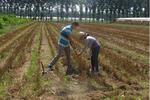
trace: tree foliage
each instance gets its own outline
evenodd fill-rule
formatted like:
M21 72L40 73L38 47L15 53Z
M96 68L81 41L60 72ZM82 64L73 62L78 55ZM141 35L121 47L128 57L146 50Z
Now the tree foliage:
M15 14L18 16L22 17L37 18L37 17L41 19L50 17L51 20L53 20L53 17L57 17L57 20L63 20L66 18L71 18L72 21L74 19L78 17L81 22L84 17L86 21L88 17L89 18L94 21L113 20L116 18L123 17L149 17L149 0L0 0L0 12L3 13L10 13Z

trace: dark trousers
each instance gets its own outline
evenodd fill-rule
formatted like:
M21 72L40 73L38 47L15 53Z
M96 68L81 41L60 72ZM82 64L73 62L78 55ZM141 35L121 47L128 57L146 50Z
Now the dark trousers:
M99 66L98 57L100 49L100 46L96 46L98 47L92 48L91 64L92 66L92 71L97 71L95 72L99 71Z

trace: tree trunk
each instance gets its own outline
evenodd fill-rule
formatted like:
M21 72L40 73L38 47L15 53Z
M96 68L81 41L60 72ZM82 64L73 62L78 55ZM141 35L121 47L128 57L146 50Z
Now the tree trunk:
M99 21L100 17L100 12L101 14L100 7L99 5L97 8L97 13L96 20Z
M88 7L86 5L85 7L85 21L87 21L88 11Z
M80 4L80 14L79 19L82 23L83 11L83 6L84 5Z

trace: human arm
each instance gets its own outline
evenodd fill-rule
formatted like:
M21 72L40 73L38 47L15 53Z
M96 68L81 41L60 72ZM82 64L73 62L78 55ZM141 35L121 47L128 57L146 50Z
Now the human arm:
M81 55L83 54L83 52L87 52L88 48L89 40L85 39L87 40L84 40L84 46L80 53L78 54Z

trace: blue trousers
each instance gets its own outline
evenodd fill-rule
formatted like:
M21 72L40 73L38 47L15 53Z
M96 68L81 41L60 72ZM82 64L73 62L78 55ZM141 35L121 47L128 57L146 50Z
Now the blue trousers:
M98 59L100 48L100 46L98 46L96 47L91 49L92 53L91 59L92 71L94 71L98 72L99 70L99 63Z

